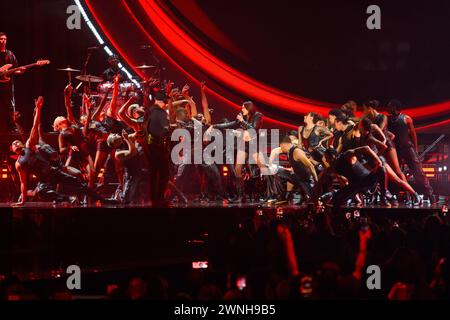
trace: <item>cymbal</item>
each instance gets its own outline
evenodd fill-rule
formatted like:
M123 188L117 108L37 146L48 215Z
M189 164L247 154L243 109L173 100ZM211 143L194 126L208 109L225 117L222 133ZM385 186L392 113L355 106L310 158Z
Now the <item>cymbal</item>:
M77 76L76 79L83 82L98 83L100 83L104 81L103 78L91 75L80 75L82 76Z
M68 68L61 69L57 69L58 71L73 72L81 72L81 70L73 69L70 67L66 67Z
M144 65L134 67L137 69L142 70L148 69L155 68L157 67L155 66L153 66L144 64Z

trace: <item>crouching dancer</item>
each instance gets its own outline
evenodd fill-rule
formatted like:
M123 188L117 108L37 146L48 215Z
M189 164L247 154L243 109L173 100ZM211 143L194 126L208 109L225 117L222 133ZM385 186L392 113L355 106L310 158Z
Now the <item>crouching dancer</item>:
M38 189L38 195L43 199L50 201L75 203L76 198L56 192L54 187L58 184L77 195L87 195L91 197L95 200L99 200L103 203L116 203L103 198L87 186L84 182L73 176L66 174L59 168L53 166L40 151L36 146L38 142L38 129L43 102L43 98L39 97L35 102L35 111L33 125L29 138L24 145L21 141L17 140L12 143L11 150L19 156L16 162L15 166L20 178L21 199L14 205L24 205L27 200L27 184L29 175L35 175L40 183L45 186Z
M327 149L323 157L323 161L327 171L335 176L346 185L334 194L333 199L333 211L338 213L341 205L348 199L357 193L363 192L378 183L380 184L381 201L382 205L389 207L390 205L386 198L386 183L387 175L383 163L377 155L369 147L365 146L359 148L346 151L338 156L336 150L332 149ZM359 156L363 156L369 159L373 159L374 166L369 171L358 159Z

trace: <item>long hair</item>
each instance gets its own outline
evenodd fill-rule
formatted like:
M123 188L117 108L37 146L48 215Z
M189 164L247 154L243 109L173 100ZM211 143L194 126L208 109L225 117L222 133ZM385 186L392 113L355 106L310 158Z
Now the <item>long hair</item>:
M365 116L369 118L372 122L375 121L375 118L378 113L377 109L380 107L380 102L377 100L371 100L367 102L363 105L367 108L367 112L368 111Z
M254 117L257 111L256 105L251 101L247 101L243 103L243 105L248 112L247 119L245 120L249 121L253 120Z
M322 121L322 118L318 113L314 112L309 112L308 115L310 115L312 117L312 121L315 126L321 119Z

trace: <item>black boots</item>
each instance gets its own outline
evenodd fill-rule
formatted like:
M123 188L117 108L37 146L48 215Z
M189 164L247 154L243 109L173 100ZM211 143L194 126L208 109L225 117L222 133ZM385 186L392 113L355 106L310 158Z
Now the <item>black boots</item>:
M237 195L229 199L228 199L230 203L240 203L245 202L245 199L243 193L243 187L244 187L242 178L236 178L236 187Z

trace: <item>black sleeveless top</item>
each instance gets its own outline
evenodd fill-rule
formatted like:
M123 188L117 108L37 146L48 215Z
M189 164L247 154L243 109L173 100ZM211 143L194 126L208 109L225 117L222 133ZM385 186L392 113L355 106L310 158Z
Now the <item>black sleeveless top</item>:
M332 145L334 149L337 149L339 145L339 142L343 134L343 132L341 131L334 130L333 135L333 140Z
M394 147L394 145L389 136L388 131L388 126L387 126L383 129L382 130L386 138L387 151L388 151ZM375 118L375 119L374 123L380 127L381 129L381 124L383 123L385 116L386 115L381 114L377 114L377 115Z
M342 136L342 140L341 140L343 148L342 147L342 152L345 152L349 150L358 148L361 144L360 137L349 137L349 133L354 129L354 126L348 126L346 130L343 132Z
M106 116L102 123L101 123L103 128L109 133L115 133L120 135L122 132L122 131L124 128L121 122L111 117L107 116Z
M101 122L96 121L92 120L94 121L91 121L88 127L87 137L86 137L89 142L95 142L99 140L105 140L108 138L109 134L108 130L107 130Z
M350 159L353 154L348 152L345 152L340 155L333 164L333 168L341 175L345 177L349 180L349 183L352 183L364 180L368 176L370 175L370 171L365 168L361 162L358 159L355 164L350 163Z
M405 115L400 113L400 114L393 116L389 116L388 119L389 130L396 136L395 143L396 147L400 149L404 149L413 146L413 143L410 138L409 134L409 130L406 119Z
M22 153L17 160L23 170L29 174L33 174L40 180L48 176L48 174L52 171L52 167L50 163L38 152L33 151L29 148L24 148Z
M137 154L134 156L126 160L122 161L123 166L128 175L132 176L136 176L142 174L142 170L147 167L147 160L146 155L144 152L144 150L140 144L137 144L136 149L137 147ZM120 150L128 150L128 146L125 142L119 149Z
M54 167L62 169L64 165L61 158L60 158L59 154L53 147L48 144L41 144L36 147L36 152L49 162L52 167Z
M83 134L81 129L75 126L72 126L62 131L61 130L60 136L61 135L65 144L71 146L77 146L83 156L88 156L89 154L89 147L87 143L86 139Z
M294 155L295 149L299 148L295 146L293 146L289 151L288 155L288 159L290 164L293 169L294 173L302 180L307 181L311 178L311 174L307 168L301 163L297 161L294 160Z
M315 133L317 126L314 126L308 138L304 138L303 134L305 127L302 127L301 133L302 143L303 141L303 146L307 151L310 147L311 148L317 147L320 141L322 140L320 136Z

